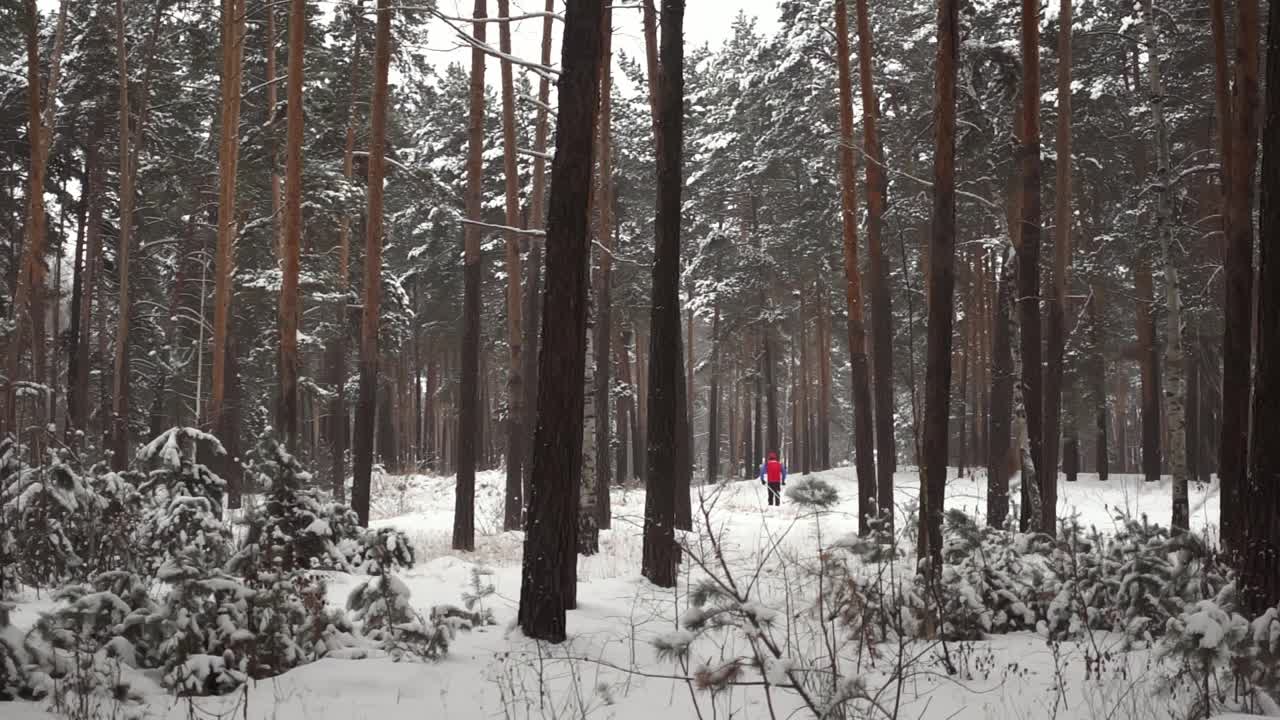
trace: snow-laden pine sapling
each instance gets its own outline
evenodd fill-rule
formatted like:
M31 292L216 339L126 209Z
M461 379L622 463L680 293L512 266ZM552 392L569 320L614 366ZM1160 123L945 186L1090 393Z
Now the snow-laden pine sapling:
M137 532L142 523L144 508L144 499L138 488L144 476L134 471L116 472L110 470L105 462L98 462L88 471L88 481L94 496L95 505L87 520L84 547L81 551L85 577L93 577L102 573L119 571L138 572L143 561L138 552Z
M475 565L471 568L469 589L463 593L462 598L466 610L473 613L479 624L491 625L496 623L491 609L485 607L485 600L497 594L492 579L494 571L480 565Z
M190 550L196 550L204 562L221 567L231 556L231 532L223 520L223 503L226 482L206 466L196 461L197 444L206 443L215 454L225 455L225 449L214 436L193 428L171 428L138 450L137 457L141 464L152 467L139 489L149 503L143 515L139 544L148 558L151 572L157 572L163 564Z
M363 623L363 633L397 661L409 658L436 660L445 656L457 631L488 623L491 618L450 605L435 606L429 617L424 617L411 605L409 588L393 572L395 565L412 566L413 553L400 533L386 528L371 534L364 540L366 564L371 573L370 577L355 588L348 598L347 607L356 620Z
M1175 683L1185 675L1190 677L1200 694L1196 710L1196 716L1209 719L1215 710L1215 697L1210 684L1217 679L1218 668L1228 667L1233 648L1250 636L1251 625L1244 617L1227 611L1212 600L1203 600L1168 621L1165 635L1158 649L1159 657L1176 658L1181 668L1170 681Z
M34 699L36 692L31 684L27 669L29 659L24 648L23 633L11 625L10 616L16 606L11 602L0 600L0 703L20 699Z
M35 588L53 588L66 581L82 577L83 560L80 554L85 545L86 523L96 505L92 490L79 468L67 451L50 447L46 463L32 467L22 467L11 479L0 495L0 509L7 517L6 523L16 542L19 580Z

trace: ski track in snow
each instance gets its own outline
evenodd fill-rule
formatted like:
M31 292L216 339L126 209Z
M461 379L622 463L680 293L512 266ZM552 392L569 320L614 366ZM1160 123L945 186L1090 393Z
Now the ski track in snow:
M675 619L687 609L687 566L678 591L658 591L639 577L644 492L633 488L613 488L613 530L601 531L599 555L579 558L579 608L568 615L569 642L559 647L540 646L523 638L514 625L520 583L522 534L500 532L504 472L491 470L477 476L477 551L465 558L449 550L454 500L451 477L380 477L375 488L374 525L394 525L409 535L417 555L417 567L400 575L412 592L411 603L424 612L437 603L459 603L476 563L491 570L496 593L484 603L494 611L500 625L458 634L446 659L437 663L326 659L248 686L248 690L228 697L179 700L157 694L148 716L176 720L194 716L272 720L479 720L483 718L689 718L697 717L685 681L631 675L611 665L657 675L685 675L674 663L658 661L649 641L678 629ZM903 685L899 717L925 720L1055 718L1166 719L1174 703L1153 693L1158 682L1149 651L1116 652L1099 679L1085 680L1084 643L1061 643L1057 661L1043 637L1025 632L976 643L951 643L949 651L962 674L950 679L932 654L922 659ZM722 533L736 573L748 573L764 550L777 541L792 573L784 577L781 562L765 563L754 599L766 608L796 611L795 563L813 560L817 548L815 520L790 504L767 509L764 487L754 480L726 484L711 516L716 530ZM1079 483L1060 482L1060 517L1077 515L1082 526L1111 531L1117 510L1167 525L1170 515L1170 480L1146 484L1138 475L1114 475L1107 483L1083 474ZM840 491L841 503L820 520L825 543L856 529L857 493L852 466L819 473ZM716 696L696 690L705 718L715 701L719 717L769 718L760 687L738 687ZM986 485L980 476L956 479L952 468L946 504L982 519ZM1195 530L1216 535L1217 483L1190 489ZM745 652L741 633L722 648L704 638L693 645L692 664ZM884 684L895 648L886 648L877 667L843 667L845 674L861 674L873 694ZM913 471L896 476L898 517L915 504L919 478ZM358 578L329 572L329 603L342 607ZM15 626L28 627L50 602L29 597L14 615ZM772 692L778 719L802 707L792 692ZM32 720L43 713L20 704L21 712L0 706L3 719ZM1102 636L1106 648L1118 650L1120 639ZM805 657L806 648L791 648L790 658ZM696 515L701 487L693 488ZM760 679L749 667L745 679ZM893 706L892 691L882 701Z

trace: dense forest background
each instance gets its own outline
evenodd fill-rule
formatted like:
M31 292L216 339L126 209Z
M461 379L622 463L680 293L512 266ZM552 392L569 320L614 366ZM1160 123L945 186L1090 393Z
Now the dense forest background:
M4 428L32 447L110 448L121 467L139 444L173 426L206 425L225 442L232 507L244 490L237 461L256 438L278 433L341 499L363 428L384 471L474 475L475 468L509 467L507 527L518 527L536 403L535 370L541 311L543 179L555 140L546 129L548 57L501 64L511 89L473 67L429 63L426 31L471 34L467 18L447 22L430 6L397 8L390 26L390 87L385 96L385 189L373 219L368 202L376 68L374 10L360 1L283 4L224 0L224 7L174 0L66 2L40 16L33 1L0 1L0 53L0 286L8 387ZM1258 117L1260 8L1252 2L1075 2L1070 26L1052 2L1029 24L1016 1L962 3L955 89L954 299L947 464L1009 477L1027 443L1045 502L1043 519L1028 518L1029 497L1012 498L1024 521L1054 523L1053 486L1082 472L1171 473L1184 487L1221 471L1238 488L1248 418L1254 164ZM679 203L681 343L669 348L683 369L680 475L754 478L764 452L778 449L795 473L873 457L853 450L860 423L883 473L923 462L935 146L935 6L894 0L858 7L848 134L842 133L838 49L829 2L781 0L778 31L766 35L741 14L722 47L687 47L684 58L683 195ZM647 58L617 53L604 74L592 196L591 418L598 488L645 477L656 193L654 71L658 64L652 3L613 6L611 24L652 38ZM869 184L852 202L842 192L843 152ZM1247 230L1245 245L1222 231L1229 208ZM373 349L360 320L378 296ZM371 268L365 237L380 233L380 262ZM1069 169L1054 141L1069 121ZM1222 157L1249 171L1236 186ZM1224 490L1224 537L1236 507ZM306 57L295 87L290 66Z

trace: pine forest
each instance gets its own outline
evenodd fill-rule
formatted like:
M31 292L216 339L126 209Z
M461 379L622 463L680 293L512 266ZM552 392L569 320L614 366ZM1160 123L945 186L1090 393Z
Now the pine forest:
M1246 720L1280 715L1280 6L1258 0L0 0L0 718L19 720L287 720L741 718L836 720Z

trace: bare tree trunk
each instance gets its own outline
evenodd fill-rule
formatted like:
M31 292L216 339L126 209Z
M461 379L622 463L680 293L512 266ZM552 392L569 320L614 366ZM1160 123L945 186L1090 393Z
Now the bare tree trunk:
M928 279L930 292L929 297L925 415L922 443L925 453L921 470L921 519L918 558L929 561L932 577L940 577L942 562L942 535L943 505L947 475L947 427L950 407L952 326L954 313L955 187L956 65L959 41L958 0L939 0L938 39L934 104L935 126L933 213Z
M466 225L465 230L464 257L464 305L461 331L462 343L458 446L458 469L455 492L455 505L452 547L457 550L474 551L474 504L476 468L481 449L478 436L480 432L480 372L481 256L481 232L477 225ZM466 217L474 222L482 221L482 189L484 118L484 75L485 53L479 46L472 50L471 66L466 201ZM475 0L473 34L476 42L482 45L485 41L486 0Z
M800 455L801 471L803 475L810 475L812 468L812 442L808 420L810 413L809 401L810 393L809 373L808 310L806 301L807 289L802 286L800 293L800 307L798 321L798 330L800 354L798 382L795 386L799 394L797 403L798 411L798 433L799 443L796 448ZM859 481L859 495L862 499L866 494L865 483ZM859 513L865 517L865 511Z
M638 458L643 449L638 446L639 434L637 427L635 395L636 389L631 376L630 347L631 333L629 329L621 329L616 349L619 383L626 391L618 395L617 402L617 413L619 433L618 464L618 481L622 482L636 477L639 463Z
M558 320L545 326L544 351L539 354L537 417L518 621L526 637L558 643L564 641L566 612L574 602L569 584L576 584L577 523L563 521L577 514L575 486L581 469L588 309L587 305L590 222L589 189L592 180L593 150L599 95L598 71L602 56L600 25L604 0L570 0L565 13L565 35L579 40L563 45L555 158L553 162L547 229L547 283L543 314Z
M1101 311L1104 301L1103 288L1101 283L1095 282L1092 286L1089 302L1089 323L1093 348L1092 371L1092 384L1095 397L1096 469L1100 480L1105 481L1109 479L1111 465L1110 461L1108 437L1108 397L1106 380L1107 374L1106 357L1103 338L1103 315Z
M1175 532L1189 529L1189 510L1187 480L1185 420L1185 372L1183 352L1181 303L1178 285L1178 273L1173 254L1173 210L1170 197L1172 180L1169 133L1164 116L1164 90L1158 51L1158 33L1155 26L1154 0L1143 0L1144 28L1149 58L1150 105L1154 123L1157 165L1155 185L1156 203L1156 233L1160 243L1164 269L1167 323L1165 341L1165 394L1169 427L1168 462L1173 481L1172 517L1171 526Z
M691 386L683 369L686 364L683 350L685 343L683 336L679 331L679 311L677 308L676 317L679 342L674 351L677 357L676 411L676 438L675 523L676 529L688 531L692 529L692 511L691 494L693 462L690 399Z
M706 480L708 484L716 482L720 475L720 419L719 415L720 401L720 353L719 338L720 310L718 300L714 306L711 334L711 376L708 391L708 430Z
M305 30L305 0L291 0L288 36L289 58L287 89L286 191L281 245L282 281L279 303L279 391L278 426L285 445L292 453L298 450L299 421L298 379L299 365L298 355L300 247L302 232L302 166L303 118L302 95L304 66L303 61Z
M42 155L41 161L47 166L47 159L51 142L56 102L56 94L60 76L60 65L65 35L66 1L60 3L52 54L50 60L49 79L44 103L40 146ZM62 283L62 260L60 251L55 258L55 277L51 295L53 299L51 310L53 326L53 341L49 348L52 358L48 383L49 400L48 407L48 426L54 428L55 435L58 422L59 370L60 354L57 350L62 339L60 326ZM81 222L77 232L77 252L79 252L83 238L83 205L80 216ZM59 213L60 235L65 235L63 230L67 213L65 207ZM67 191L63 181L63 195Z
M758 433L756 439L757 457L752 460L759 460L768 452L776 452L780 450L781 438L778 414L775 347L773 336L774 329L767 324L763 329L763 392L766 408L766 416L764 428L764 443L762 444ZM761 415L759 407L761 390L758 384L756 413L758 425Z
M364 263L364 299L362 313L359 371L359 391L353 448L353 473L352 504L362 527L368 527L377 397L379 354L378 341L383 239L383 187L387 117L388 75L390 56L392 11L389 0L377 0L377 14L375 36L374 81L371 106L368 175L368 207L366 221L366 243Z
M1044 396L1042 380L1040 314L1039 250L1041 239L1041 159L1040 118L1039 5L1033 0L1022 0L1021 44L1023 64L1022 94L1022 138L1019 153L1022 197L1018 253L1019 265L1018 278L1022 369L1031 457L1040 481L1044 515L1041 526L1052 528L1057 524L1054 518L1057 468L1045 465L1042 400Z
M512 531L522 528L523 496L522 487L523 437L525 408L522 372L524 365L521 271L519 239L514 231L508 230L505 237L506 251L508 339L510 362L507 381L508 410L507 415L506 496L503 530ZM502 60L501 67L505 194L505 222L511 229L519 226L519 182L517 162L513 69L510 61ZM509 22L501 22L499 26L500 50L504 55L511 55L511 31ZM498 0L498 13L502 19L510 16L509 0Z
M678 557L675 538L677 474L676 457L680 413L678 389L681 379L679 292L684 88L683 20L685 0L664 0L661 21L661 58L659 71L656 145L657 183L656 251L652 275L653 281L650 348L647 483L642 568L643 575L660 588L676 586Z
M1131 472L1130 451L1128 441L1128 384L1124 380L1123 376L1117 376L1115 387L1115 400L1114 421L1119 472L1126 473Z
M530 244L530 253L526 264L528 276L525 289L523 318L525 334L523 346L525 391L524 438L532 438L536 425L535 412L538 394L538 363L540 335L543 251L542 244L535 239ZM535 124L535 151L531 194L528 216L531 229L542 229L545 225L546 153L549 131L550 78L543 74L539 81L539 101ZM542 31L541 64L548 67L552 59L552 35L554 0L546 0ZM523 497L526 510L524 523L527 519L533 448L532 443L526 443L523 461Z
M68 445L78 444L76 432L81 427L76 424L80 408L85 404L76 384L79 376L78 364L82 346L87 350L88 338L81 335L81 322L86 278L86 241L90 214L89 208L92 203L93 176L97 171L98 160L96 147L99 115L95 113L94 126L85 144L86 158L84 162L79 207L79 222L73 267L73 285L67 334L66 415L64 426L64 443Z
M1074 436L1074 428L1063 426L1063 394L1066 336L1064 313L1070 286L1072 214L1071 83L1071 37L1073 28L1071 0L1060 0L1058 24L1058 117L1056 125L1055 164L1056 169L1054 242L1053 293L1048 303L1046 325L1047 344L1043 436L1045 479L1054 481L1045 483L1045 528L1051 531L1056 527L1056 469L1061 451L1065 451L1064 436Z
M868 521L876 511L878 490L874 456L875 440L863 308L862 281L858 258L856 180L853 128L853 110L847 6L845 0L835 0L836 55L840 126L839 161L840 165L844 269L846 281L846 302L848 314L848 343L851 367L851 388L854 416L855 462L858 482L859 510L859 533L866 534L869 530Z
M101 142L104 119L103 111L100 107L96 112L86 149L87 202L86 219L86 252L82 260L82 284L75 355L69 367L69 383L73 383L68 392L68 434L78 431L87 431L90 411L90 355L93 309L98 284L97 275L98 265L102 252L102 242L104 169L101 157Z
M1020 474L1022 496L1024 504L1021 510L1020 527L1022 531L1031 533L1042 532L1046 530L1042 525L1044 510L1036 468L1032 459L1030 439L1028 433L1028 416L1026 401L1029 394L1025 377L1026 366L1021 354L1021 348L1015 344L1012 351L1015 382L1013 387L1014 393L1014 404L1015 466ZM1018 318L1013 329L1017 330Z
M584 395L581 449L581 493L577 513L578 530L577 553L588 556L599 553L599 511L597 507L598 470L597 461L596 413L594 368L591 361L586 361L584 373ZM585 335L585 358L593 358L593 330L588 309L587 331Z
M47 158L52 136L54 113L65 29L67 4L64 0L60 5L47 85L42 106L39 51L39 10L36 0L25 0L25 10L28 20L25 36L27 60L28 111L28 137L33 138L28 178L26 239L18 268L13 308L15 329L8 344L4 411L0 416L0 436L8 431L19 432L18 397L17 384L22 381L21 357L24 337L30 333L28 344L31 353L32 376L36 382L44 382L44 262L46 227L44 192ZM37 426L44 427L44 422L34 422Z
M612 143L612 11L607 5L603 12L600 112L598 135L599 178L595 197L599 207L599 240L602 246L594 279L595 326L592 343L594 355L593 386L596 489L599 528L608 529L612 526L610 489L613 479L610 463L611 436L609 414L611 387L610 365L612 333L612 266L614 242ZM621 436L623 418L619 415L616 419ZM625 468L620 462L617 471L620 479Z
M893 312L888 277L888 267L883 253L884 208L888 201L888 177L884 169L884 150L879 139L879 102L872 76L872 32L866 0L856 0L855 9L858 14L858 65L863 101L863 141L867 158L867 257L870 264L869 290L872 298L872 368L874 375L873 391L876 410L877 498L879 507L890 510L893 505L893 473L897 468L897 444L893 430Z
M1264 122L1262 133L1261 185L1259 209L1261 246L1260 256L1258 364L1254 397L1253 437L1248 485L1243 489L1249 500L1242 518L1238 558L1245 604L1251 616L1259 616L1280 602L1280 449L1269 435L1280 422L1280 305L1280 178L1280 3L1272 2L1269 13Z
M1005 527L1009 511L1009 456L1012 432L1012 406L1015 381L1012 350L1012 325L1015 288L1015 268L1011 254L1006 250L1001 263L992 339L992 368L991 413L988 437L987 471L988 475L987 516L990 527Z
M820 283L820 317L818 347L819 373L818 442L818 468L825 471L831 469L830 436L830 417L832 380L831 353L831 316L825 283Z
M1137 294L1137 323L1138 351L1140 356L1141 378L1141 468L1147 482L1158 482L1161 476L1160 391L1160 382L1154 323L1154 285L1149 262L1139 250L1136 266L1135 286Z
M954 461L957 466L957 477L964 477L968 467L968 453L971 440L968 419L972 410L970 402L970 377L972 370L969 341L971 333L973 307L972 302L972 276L967 267L966 252L962 252L957 264L961 275L959 282L961 286L958 292L965 316L958 334L959 347L953 348L953 367L957 367L959 372L959 382L956 397L959 402L957 425L958 442L953 449Z
M227 380L228 334L231 320L237 232L236 199L241 95L245 0L222 0L221 132L219 154L219 186L218 229L215 278L211 392L206 426L220 434L227 424L223 417ZM238 481L229 480L227 487L228 505L237 509L241 502L241 488Z
M127 65L126 31L123 0L116 0L119 107L120 124L119 137L120 210L117 258L119 277L118 317L112 396L112 469L119 471L126 469L129 461L129 332L131 308L129 297L129 277L134 198L134 171L130 146L132 140Z
M1223 224L1225 239L1225 275L1223 404L1222 443L1219 474L1222 479L1221 526L1223 544L1233 551L1239 538L1237 531L1244 504L1237 500L1237 490L1244 481L1244 458L1249 455L1249 413L1253 295L1253 230L1252 221L1254 178L1257 155L1259 79L1258 32L1261 22L1257 0L1237 0L1237 26L1234 72L1235 90L1229 110L1223 104L1225 61L1218 66L1218 93L1220 124L1220 138L1225 189ZM1221 23L1222 3L1216 0L1212 4L1217 57L1222 61L1225 52L1217 23Z
M330 350L332 355L330 380L334 394L330 410L333 497L340 503L345 499L346 456L348 447L348 406L346 393L347 375L347 353L350 331L349 295L350 279L350 237L351 213L344 213L340 220L338 240L338 298L335 313L337 336ZM354 22L355 34L349 76L349 94L343 165L344 179L351 184L354 174L354 161L357 91L361 61L360 22ZM363 13L363 0L358 0L353 12L358 16Z

